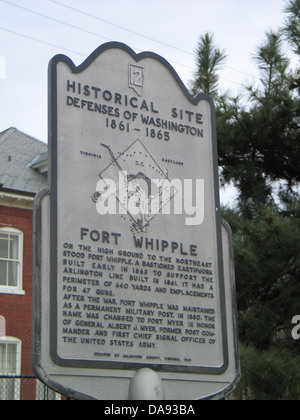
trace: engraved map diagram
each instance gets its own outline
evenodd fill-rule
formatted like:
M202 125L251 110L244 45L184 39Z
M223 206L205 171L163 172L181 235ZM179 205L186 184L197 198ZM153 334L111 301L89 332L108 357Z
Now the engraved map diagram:
M113 196L116 201L111 213L116 214L113 210L116 209L124 221L129 219L131 225L130 230L135 235L142 232L146 232L151 222L173 198L177 192L176 189L169 179L168 171L164 172L155 159L139 139L136 139L127 149L116 156L108 144L100 144L111 157L111 163L103 170L98 174L100 178L101 182L97 184L97 190L92 198L98 208L106 201ZM166 208L163 214L168 214Z

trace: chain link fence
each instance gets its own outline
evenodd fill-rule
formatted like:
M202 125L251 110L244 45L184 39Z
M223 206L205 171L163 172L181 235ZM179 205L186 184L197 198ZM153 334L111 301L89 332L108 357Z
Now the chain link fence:
M52 390L41 383L36 377L32 376L0 376L0 401L25 401L23 400L36 401L51 400L53 401L65 399L64 397L56 393Z

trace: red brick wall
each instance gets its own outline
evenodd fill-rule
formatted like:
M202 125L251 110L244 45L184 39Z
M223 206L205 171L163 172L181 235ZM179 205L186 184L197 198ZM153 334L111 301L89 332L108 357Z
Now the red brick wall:
M23 289L25 292L25 296L2 294L0 292L0 315L4 316L6 321L6 336L14 337L22 341L21 375L34 375L31 366L31 323L32 301L32 257L33 249L32 245L33 225L33 211L0 206L0 227L13 227L23 232L24 238L23 265Z

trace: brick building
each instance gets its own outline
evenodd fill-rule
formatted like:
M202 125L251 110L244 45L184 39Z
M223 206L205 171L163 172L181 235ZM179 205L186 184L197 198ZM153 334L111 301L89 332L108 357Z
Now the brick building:
M34 395L27 396L22 395L29 390L17 379L7 382L2 376L29 376L33 375L31 367L31 324L32 302L32 263L33 209L34 197L39 191L47 186L47 145L13 128L0 133L0 399L35 399ZM30 393L36 393L41 384L36 385L36 380ZM5 386L6 397L3 398Z

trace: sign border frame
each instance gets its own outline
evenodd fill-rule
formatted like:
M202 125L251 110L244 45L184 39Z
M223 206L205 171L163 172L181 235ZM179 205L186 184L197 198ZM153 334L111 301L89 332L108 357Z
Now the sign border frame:
M34 236L33 245L34 249L33 268L33 302L32 333L32 367L38 379L58 393L79 400L97 400L101 397L102 387L106 388L106 383L118 377L127 380L129 386L131 378L136 372L122 371L122 376L115 376L113 371L108 375L100 370L98 376L93 373L90 377L87 370L66 368L58 368L51 359L48 346L44 341L49 333L49 323L44 316L51 310L44 297L49 295L48 291L50 287L49 272L42 271L45 260L48 247L42 248L45 232L50 232L49 219L45 231L43 221L45 222L44 211L48 212L44 205L44 200L48 199L50 208L50 188L40 191L35 199L34 214ZM224 379L225 387L216 392L201 392L201 383L213 381L214 376L200 378L192 379L195 388L199 385L199 395L194 394L192 399L199 400L214 400L224 398L236 388L241 376L237 319L237 310L235 298L236 292L234 263L233 240L232 232L228 223L222 218L222 238L226 229L226 239L228 246L228 266L226 270L227 293L231 290L230 305L226 301L226 306L233 308L229 319L233 327L231 341L233 351L231 355L231 364L234 374L231 379ZM97 379L99 386L99 396L93 393L81 391L85 388L77 381L81 378ZM185 389L185 381L191 381L191 379L176 378L176 382ZM168 389L169 383L174 383L174 379L163 377L164 384ZM77 382L72 385L64 379L76 376ZM110 395L106 400L113 400ZM222 377L219 384L223 383ZM186 396L185 399L191 398Z
M49 177L51 185L50 218L50 256L51 260L50 275L50 302L51 306L50 323L51 327L50 338L50 354L53 361L59 366L63 367L108 369L115 370L138 370L144 368L149 368L157 372L184 373L200 374L221 375L225 373L229 366L229 358L226 309L222 242L219 188L217 141L215 107L214 103L209 95L202 93L193 98L175 70L168 61L159 55L151 52L145 52L137 54L127 45L117 42L110 42L99 46L78 68L71 59L64 55L57 55L49 62L49 145L50 149L49 160ZM213 161L213 171L215 203L216 207L215 212L216 226L217 224L216 240L218 252L218 267L220 295L223 358L224 362L222 366L216 367L183 366L163 364L154 364L127 362L63 359L57 353L57 227L58 213L57 192L58 178L57 169L58 116L57 67L58 63L65 63L75 75L81 73L89 67L101 54L110 49L120 49L128 53L137 63L146 58L156 59L167 68L181 89L186 98L194 105L198 105L203 99L209 103L211 112L212 143Z

